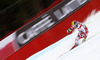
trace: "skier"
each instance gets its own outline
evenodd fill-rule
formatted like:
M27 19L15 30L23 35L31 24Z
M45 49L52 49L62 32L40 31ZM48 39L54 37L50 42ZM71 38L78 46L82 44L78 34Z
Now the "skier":
M84 38L82 42L85 42L87 37L88 32L89 32L87 28L84 24L77 21L72 21L72 25L67 31L67 33L70 33L72 30L77 29L78 29L79 32L76 39L75 38L75 43L73 47L72 48L72 49L79 45L79 40L82 38Z

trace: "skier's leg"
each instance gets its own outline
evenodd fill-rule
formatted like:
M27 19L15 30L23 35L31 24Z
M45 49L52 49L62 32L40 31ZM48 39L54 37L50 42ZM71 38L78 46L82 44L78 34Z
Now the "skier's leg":
M75 40L75 46L78 46L79 45L79 41L82 37L82 36L81 32L79 32L76 39Z
M88 34L88 32L87 30L85 34L84 32L84 38L82 42L85 42Z
M79 45L79 43L80 35L79 37L80 33L78 33L78 35L76 39L75 38L75 43L73 47L72 46L71 50Z
M79 38L78 36L75 40L75 46L78 46L79 44Z
M74 45L71 49L71 50L76 47L79 45L77 44L79 44L77 39L75 39L75 44Z

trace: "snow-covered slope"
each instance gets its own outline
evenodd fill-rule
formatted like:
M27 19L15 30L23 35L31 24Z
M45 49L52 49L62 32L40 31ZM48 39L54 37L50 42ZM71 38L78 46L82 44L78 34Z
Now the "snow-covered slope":
M89 30L89 32L87 40L85 43L81 44L81 39L80 42L81 45L80 45L74 49L70 51L69 51L72 46L73 46L75 41L74 41L76 36L78 32L76 29L72 34L71 34L65 37L59 41L57 43L53 44L52 45L37 53L28 58L27 60L100 60L100 12L99 12L95 14L93 13L96 11L93 11L91 15L88 17L84 23L85 24L86 24Z

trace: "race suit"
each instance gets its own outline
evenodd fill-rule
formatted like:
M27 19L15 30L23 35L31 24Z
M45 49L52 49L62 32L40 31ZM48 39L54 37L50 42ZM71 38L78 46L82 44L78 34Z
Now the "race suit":
M69 29L73 30L74 28L78 29L79 32L76 39L75 40L75 45L78 45L79 44L79 40L82 38L87 38L88 31L87 27L83 24L78 22L77 25L77 27L71 26L71 28Z

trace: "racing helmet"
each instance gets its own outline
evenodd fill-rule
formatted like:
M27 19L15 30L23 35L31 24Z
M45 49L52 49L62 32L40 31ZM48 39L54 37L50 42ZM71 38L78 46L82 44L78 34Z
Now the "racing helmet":
M72 25L74 28L77 24L77 21L73 20L75 21L72 21Z

